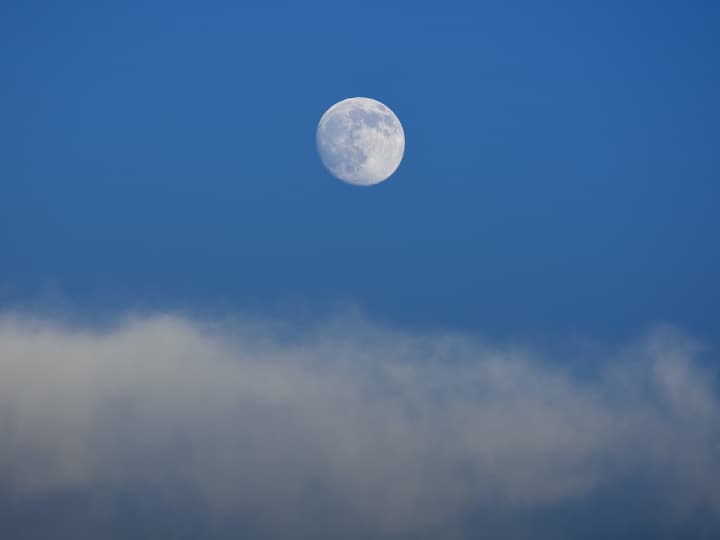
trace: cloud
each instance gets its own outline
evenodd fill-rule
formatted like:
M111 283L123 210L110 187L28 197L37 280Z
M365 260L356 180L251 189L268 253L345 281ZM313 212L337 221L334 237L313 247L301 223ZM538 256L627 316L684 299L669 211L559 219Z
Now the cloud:
M306 329L247 320L208 322L170 315L136 317L100 331L6 313L0 320L0 509L0 531L44 537L62 530L112 537L123 534L165 536L271 538L471 538L480 531L505 537L556 537L586 532L604 522L605 531L618 538L629 531L683 531L688 535L720 531L720 406L711 371L697 362L698 344L669 327L605 356L593 369L570 369L573 364L509 346L491 346L467 336L448 334L423 335L374 326L355 317ZM38 511L44 516L45 530L37 522Z

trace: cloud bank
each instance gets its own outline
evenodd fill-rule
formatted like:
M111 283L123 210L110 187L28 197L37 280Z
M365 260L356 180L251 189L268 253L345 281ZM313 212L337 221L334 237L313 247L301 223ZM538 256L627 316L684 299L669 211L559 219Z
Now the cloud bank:
M110 328L95 330L5 313L0 319L0 533L16 538L78 537L267 538L525 538L682 536L708 538L720 533L720 406L713 373L698 363L696 342L666 327L606 355L593 369L579 371L532 351L483 343L468 336L445 334L421 335L376 326L354 319L302 330L254 321L206 322L169 314L131 318Z

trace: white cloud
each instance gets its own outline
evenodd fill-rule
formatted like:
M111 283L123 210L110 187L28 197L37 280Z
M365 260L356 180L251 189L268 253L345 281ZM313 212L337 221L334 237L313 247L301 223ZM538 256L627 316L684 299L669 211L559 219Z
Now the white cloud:
M309 537L351 528L375 537L463 537L468 515L499 509L517 516L584 500L633 480L663 492L662 508L680 522L702 507L716 517L720 514L720 405L709 373L695 362L696 344L667 327L607 358L593 376L576 377L559 362L540 361L532 352L489 346L460 335L421 336L352 321L336 322L303 332L259 322L204 323L177 316L133 318L110 329L95 332L7 314L0 321L0 489L14 500L27 500L65 492L109 493L138 484L158 495L182 488L195 493L218 519L239 514L251 516L256 528L272 536L305 530Z

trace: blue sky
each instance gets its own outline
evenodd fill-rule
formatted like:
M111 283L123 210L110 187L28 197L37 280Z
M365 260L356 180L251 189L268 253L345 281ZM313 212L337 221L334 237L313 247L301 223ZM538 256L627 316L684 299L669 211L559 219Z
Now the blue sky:
M720 183L720 7L715 1L632 1L596 2L188 2L2 2L0 13L0 350L15 362L20 350L47 368L43 336L55 336L60 357L75 358L75 339L54 327L29 342L13 318L62 317L92 321L143 312L148 329L166 313L172 320L169 336L202 335L196 349L211 354L219 345L192 321L239 317L244 321L324 321L337 315L353 339L336 349L362 359L367 344L355 335L351 307L388 342L424 335L441 351L446 331L488 341L512 358L515 343L560 343L588 339L613 358L642 357L638 386L637 403L606 374L591 384L590 393L625 396L633 405L617 413L610 398L588 406L588 417L614 420L649 414L648 441L690 457L697 448L668 443L659 433L672 432L700 410L705 414L688 437L712 455L720 406L703 373L694 371L698 350L711 359L720 345ZM390 106L405 126L406 152L398 171L384 183L364 190L337 181L322 167L314 144L319 117L333 103L350 96L370 96ZM181 355L130 327L100 343L81 343L78 350L97 350L96 371L113 373L115 340L129 339L150 362L156 349L184 366ZM720 530L717 491L700 489L687 470L654 456L703 502L682 515L694 517L698 533ZM570 504L578 513L620 512L628 476ZM627 445L629 458L613 470L637 471L634 441L599 426L588 439L597 455L608 457L607 437ZM658 508L649 496L630 527L607 530L616 536L663 532L646 517ZM587 388L568 375L557 401L585 411ZM541 420L568 428L556 437L576 439L575 420L549 412ZM266 356L297 356L310 379L318 375L302 353L276 345ZM680 333L682 346L657 346L652 329L665 324L662 335ZM337 370L342 382L357 376L376 392L374 371ZM568 491L586 496L595 479L578 478L568 474ZM460 360L487 366L486 345L475 345ZM367 532L377 538L416 537L411 528ZM128 379L125 398L145 404L140 382ZM667 357L684 359L667 379L655 380ZM389 345L379 352L391 367L405 357ZM527 523L553 523L557 510L538 516L528 509ZM707 478L719 472L720 464L710 458L699 467ZM532 412L545 401L512 397ZM677 394L706 396L706 402L676 401ZM132 446L122 458L131 463L143 450ZM92 483L89 498L113 488ZM117 462L98 450L99 460L111 469ZM522 367L518 380L537 375L532 367ZM463 376L453 371L440 379L461 383ZM181 378L168 384L183 394L186 382ZM0 476L0 500L11 485ZM366 395L352 406L367 413ZM265 425L268 416L261 414L248 425ZM3 514L22 524L24 513ZM78 386L70 380L65 388L72 397ZM497 515L515 515L511 504ZM652 494L655 483L636 488ZM656 406L672 415L647 413ZM263 330L282 344L275 330ZM533 389L517 382L523 395ZM45 415L31 426L47 425ZM280 369L272 377L292 377Z
M712 338L720 329L720 258L716 244L719 158L718 8L711 2L497 3L301 5L171 2L32 4L9 2L1 8L2 88L0 232L3 248L0 276L3 304L21 305L54 293L77 305L104 310L141 305L264 310L299 304L315 307L353 301L375 316L406 324L468 328L503 335L575 332L592 335L626 335L658 321L678 323ZM392 180L372 190L358 190L334 181L322 168L314 147L314 130L322 112L338 99L367 94L390 105L402 119L407 136L406 159Z

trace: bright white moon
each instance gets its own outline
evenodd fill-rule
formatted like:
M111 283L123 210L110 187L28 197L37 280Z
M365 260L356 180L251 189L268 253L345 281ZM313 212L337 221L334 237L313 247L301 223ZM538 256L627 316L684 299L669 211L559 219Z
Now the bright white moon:
M327 110L321 118L317 128L317 146L322 162L333 175L348 183L361 186L373 185L381 182L393 174L400 164L404 153L405 141L403 128L393 111L383 104L373 99L361 97L354 97L338 102Z

